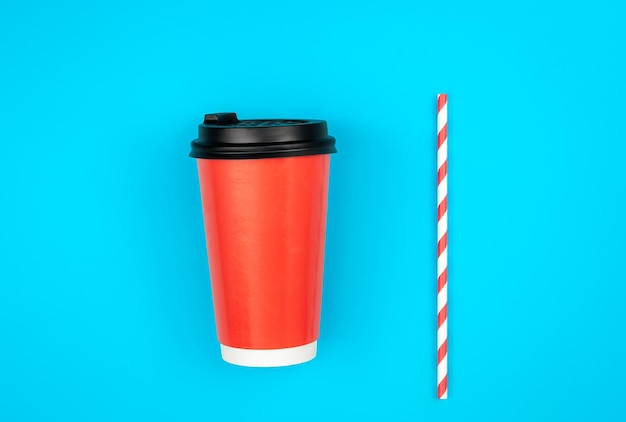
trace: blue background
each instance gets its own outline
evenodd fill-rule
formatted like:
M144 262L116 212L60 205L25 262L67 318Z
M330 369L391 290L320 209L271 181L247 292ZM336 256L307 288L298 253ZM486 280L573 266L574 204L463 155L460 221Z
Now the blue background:
M7 421L385 420L432 421L624 420L626 266L623 259L626 230L626 110L625 5L617 1L453 1L319 2L111 1L103 2L2 0L0 12L0 420ZM341 151L332 160L322 332L317 359L305 365L274 369L240 368L221 362L215 333L196 167L187 154L204 112L237 111L242 118L291 117L326 119ZM449 92L450 290L449 401L435 399L435 145L435 94Z

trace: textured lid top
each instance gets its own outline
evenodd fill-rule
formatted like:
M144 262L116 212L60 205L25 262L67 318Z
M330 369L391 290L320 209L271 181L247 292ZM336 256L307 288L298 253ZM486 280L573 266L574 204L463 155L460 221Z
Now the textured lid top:
M204 121L199 127L198 139L191 142L191 157L213 159L244 159L282 157L336 153L335 139L328 135L326 122L322 120L273 119L255 120L239 120L235 113L218 113L205 115Z

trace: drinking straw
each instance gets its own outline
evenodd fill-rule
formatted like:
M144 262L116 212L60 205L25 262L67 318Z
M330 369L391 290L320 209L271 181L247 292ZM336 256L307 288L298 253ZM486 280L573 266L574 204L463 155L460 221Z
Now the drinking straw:
M437 96L437 200L437 221L437 250L438 254L437 269L438 278L437 283L438 290L437 297L437 345L438 349L437 356L437 393L438 399L447 399L448 392L447 387L448 380L447 367L447 288L447 277L448 273L447 266L447 241L448 237L447 212L447 94L443 93Z

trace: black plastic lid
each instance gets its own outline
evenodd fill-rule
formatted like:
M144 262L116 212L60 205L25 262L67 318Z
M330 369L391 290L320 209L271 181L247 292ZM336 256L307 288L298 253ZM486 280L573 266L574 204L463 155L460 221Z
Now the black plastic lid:
M335 139L327 134L327 122L320 120L238 120L236 113L218 113L205 115L203 124L199 125L199 138L191 142L191 157L209 159L246 159L299 156L336 153Z

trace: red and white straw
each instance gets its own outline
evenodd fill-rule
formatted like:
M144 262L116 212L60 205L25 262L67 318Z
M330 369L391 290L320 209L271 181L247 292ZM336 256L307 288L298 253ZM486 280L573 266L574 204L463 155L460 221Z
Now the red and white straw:
M437 179L437 216L438 220L437 227L437 237L438 241L437 250L438 254L437 267L438 280L437 307L438 314L437 319L437 345L438 349L437 358L437 394L439 399L447 399L448 393L447 347L448 343L447 338L447 278L448 273L447 244L448 233L447 216L447 94L439 94L437 98L437 166L438 170Z

